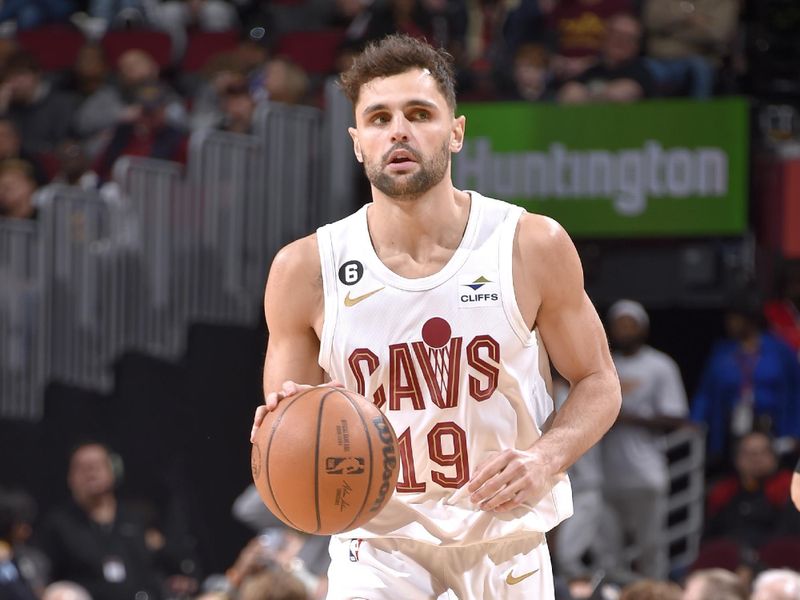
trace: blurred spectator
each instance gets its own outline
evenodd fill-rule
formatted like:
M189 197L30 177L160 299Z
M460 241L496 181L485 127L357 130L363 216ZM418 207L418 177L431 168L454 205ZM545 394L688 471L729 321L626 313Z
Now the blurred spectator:
M366 40L374 40L382 38L391 33L402 33L422 39L432 38L432 18L424 3L420 0L389 0L385 2L376 2L371 5L372 14L365 36Z
M650 580L643 580L628 585L623 589L618 600L681 600L682 592L681 588L676 584L670 582Z
M65 579L77 582L88 590L94 600L117 600L123 598L133 598L138 594L144 594L143 598L157 599L161 597L160 586L152 556L145 542L145 525L140 517L116 498L115 477L111 454L106 447L97 443L86 443L77 447L71 454L67 479L72 498L69 503L51 511L44 522L38 542L53 564L53 574L56 579Z
M539 44L526 43L520 46L517 50L513 65L514 99L532 102L554 100L555 92L552 86L552 75L549 68L549 54L545 47Z
M308 536L300 537L297 533L290 530L267 509L259 496L255 486L250 484L237 498L233 506L232 511L235 518L255 531L266 532L268 538L261 538L271 540L270 546L274 546L283 552L282 557L283 562L288 564L291 559L299 558L310 572L315 576L321 579L325 579L330 561L328 550L330 536Z
M116 85L105 85L84 101L77 113L75 122L78 135L83 138L111 133L116 125L134 120L139 111L137 95L140 87L158 84L159 78L159 68L154 59L146 52L136 49L132 49L123 53L118 60L118 81ZM178 128L185 126L187 119L183 101L172 89L161 83L165 96L164 115L167 122ZM101 145L100 140L93 140L92 146ZM95 155L93 151L89 149L89 155Z
M222 100L225 92L230 86L240 84L243 80L249 91L249 84L247 77L249 70L237 52L228 52L216 56L210 60L205 70L204 79L197 87L196 91L193 95L190 123L192 130L217 127L223 118Z
M83 46L77 55L75 63L67 80L62 87L67 90L73 92L85 100L100 90L107 82L109 75L109 70L104 51L100 45L90 43Z
M768 436L757 431L744 436L738 443L735 454L734 463L736 474L714 484L709 491L704 539L709 540L724 538L737 542L740 548L753 551L766 542L781 533L781 513L789 501L791 474L789 470L778 470L778 461Z
M758 575L755 580L753 586L753 592L749 600L800 600L800 574L791 570L785 569L774 569L765 571Z
M115 161L122 155L141 156L185 163L187 154L187 138L184 132L170 123L167 114L172 92L158 82L142 86L136 91L126 119L120 121L113 133L111 139L96 161L95 170L103 180L108 179Z
M780 289L781 297L766 304L765 309L765 315L771 330L791 347L800 357L800 261L787 261L782 267Z
M59 170L53 178L53 183L57 183L79 187L84 190L97 190L99 183L99 175L91 169L90 162L82 146L77 140L67 139L59 145L57 152L57 159L59 166Z
M610 528L602 537L604 558L611 568L624 568L624 541L627 536L638 551L635 572L653 579L664 579L668 573L667 554L664 538L667 502L670 486L662 435L669 430L683 424L688 411L685 392L679 369L670 357L646 344L649 328L649 318L642 304L629 300L621 300L612 305L608 314L609 335L622 390L622 407L617 421L602 440L603 490L605 500L619 526Z
M308 99L309 83L308 77L303 69L291 61L281 57L277 57L268 61L262 70L260 79L262 88L256 90L255 98L288 104L300 104Z
M333 75L341 74L349 69L357 55L363 51L363 44L359 41L344 39L337 49L334 65L335 72Z
M30 497L20 492L0 490L0 597L4 600L35 600L43 588L41 578L46 576L43 569L38 569L36 564L30 563L35 555L25 553L25 541L30 532L30 522L33 516Z
M163 0L149 10L149 17L155 26L169 33L172 41L173 57L177 59L183 56L187 46L187 31L197 29L204 31L225 31L235 29L238 25L238 18L236 10L232 4L221 0Z
M331 4L332 12L328 18L328 25L332 27L345 29L345 39L363 43L367 41L367 31L374 14L372 7L374 0L336 0Z
M37 549L28 544L33 532L33 526L37 509L35 500L27 493L18 489L11 489L0 492L1 502L10 512L12 522L6 539L12 548L14 559L21 574L26 581L37 594L41 594L49 580L50 565L46 556Z
M725 324L728 339L718 342L712 350L691 406L692 419L708 426L708 463L713 467L730 455L731 440L755 430L761 431L777 438L797 439L800 435L800 367L795 353L782 341L770 333L763 331L761 306L757 297L751 293L738 297L726 313Z
M302 582L290 573L280 569L265 571L247 578L241 586L238 596L238 600L312 600Z
M800 511L800 459L795 467L795 471L792 478L791 487L791 497L794 504L797 510Z
M737 28L740 6L740 0L696 0L689 2L682 0L645 0L643 7L643 21L647 35L647 45L648 63L660 92L669 94L688 93L697 98L706 98L712 95L716 70L722 66L725 58L729 55Z
M93 600L85 588L73 582L63 581L51 583L47 588L42 596L42 600Z
M312 594L317 597L316 591L324 589L324 582L309 574L301 563L295 560L300 538L292 533L285 537L276 528L251 540L240 553L236 561L225 573L224 581L220 582L215 576L213 584L217 591L223 591L241 600L243 589L249 581L266 573L277 572L293 572L293 578L283 583L298 579L299 587L294 584L294 588L306 594ZM283 598L282 596L264 596L268 598ZM252 591L250 597L259 598L262 596L254 596ZM204 586L209 587L209 579ZM305 582L300 576L304 576Z
M19 133L14 122L10 118L0 116L0 162L11 159L17 159L22 160L31 165L34 177L38 185L44 185L49 182L49 177L44 167L39 159L22 148Z
M37 188L32 169L28 163L20 160L11 159L0 163L0 215L8 218L37 219L37 210L33 203L33 196Z
M512 56L517 54L518 49L524 44L540 44L551 41L547 32L548 18L557 4L557 0L522 0L517 7L509 10L503 28L503 34L506 44L507 50Z
M559 80L563 81L575 78L597 62L606 43L607 35L607 28L610 24L610 17L622 13L631 13L634 7L631 0L557 0L549 16L549 27L556 40L556 56L554 60L554 69Z
M652 96L654 91L652 77L643 60L639 55L642 32L640 23L634 16L627 14L618 14L608 20L600 62L589 68L576 78L564 84L559 93L558 100L563 103L611 102L630 102Z
M58 22L67 22L75 9L75 4L70 0L5 0L0 8L0 23L11 21L15 23L17 30L31 29L47 23Z
M683 596L683 600L747 600L748 596L746 589L737 575L724 569L708 569L695 571L687 579Z
M429 40L434 46L446 49L454 57L455 65L463 65L465 58L465 47L468 22L468 13L466 3L461 0L421 0L421 4L430 16L430 26L431 36Z
M0 113L4 112L15 124L22 140L22 147L28 152L34 153L52 150L65 137L69 134L73 114L79 102L75 95L57 91L43 78L40 68L35 58L26 52L20 51L10 57L7 62L5 74L0 89Z
M142 24L145 20L145 4L144 0L89 0L88 5L88 13L90 17L98 20L98 26L97 33L101 36L104 31L111 26L115 25L132 24Z
M247 134L251 133L253 117L255 109L255 102L250 95L246 79L242 77L239 81L233 79L222 91L221 103L222 107L222 118L219 124L220 129L231 132Z

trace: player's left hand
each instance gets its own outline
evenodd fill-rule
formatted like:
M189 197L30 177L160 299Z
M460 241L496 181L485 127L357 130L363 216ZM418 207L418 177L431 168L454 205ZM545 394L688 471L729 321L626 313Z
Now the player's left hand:
M467 489L471 493L470 500L482 510L498 512L506 512L524 505L533 506L557 483L557 474L551 472L549 464L542 456L531 451L510 449L500 452L480 465L467 485Z

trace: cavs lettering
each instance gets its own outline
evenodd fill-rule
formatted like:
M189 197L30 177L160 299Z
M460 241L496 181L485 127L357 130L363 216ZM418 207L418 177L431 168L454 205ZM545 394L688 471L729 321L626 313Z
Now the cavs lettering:
M440 408L453 408L458 405L460 389L460 373L463 360L472 371L467 378L469 396L479 403L491 397L498 385L500 354L500 345L489 334L475 336L465 345L462 337L451 337L450 323L439 317L433 317L424 324L420 341L391 344L388 352L389 380L388 389L381 383L372 394L373 402L381 409L388 400L388 410L396 411L409 409L422 410L426 409L425 390L431 402ZM359 395L367 395L366 381L381 365L378 355L369 348L357 348L349 355L348 364L357 382ZM422 382L418 376L417 369L422 373Z
M467 378L469 396L478 403L490 398L497 388L499 375L500 349L498 342L488 335L477 335L464 345L463 337L453 337L450 324L439 316L427 320L421 330L422 341L390 344L388 350L389 383L387 388L381 383L371 395L375 404L382 408L388 402L388 411L415 410L426 410L426 397L437 407L444 409L457 407L459 402L461 365L463 361L471 371ZM453 421L444 421L435 424L427 434L428 449L431 460L444 467L452 467L447 471L431 470L431 480L443 488L461 488L469 479L468 441L465 430ZM415 472L410 428L398 435L402 474L396 488L399 493L424 493L428 484L418 480ZM378 354L367 348L356 348L350 355L348 363L357 382L359 394L366 395L366 380L381 366ZM417 368L422 374L422 381L417 374Z

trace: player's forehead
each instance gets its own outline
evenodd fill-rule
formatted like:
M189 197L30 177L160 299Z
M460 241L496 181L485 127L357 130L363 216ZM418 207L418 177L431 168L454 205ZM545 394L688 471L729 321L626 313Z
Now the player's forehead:
M415 100L423 100L433 104L443 110L447 109L447 102L436 80L427 69L414 68L398 74L384 77L378 77L368 81L361 87L355 113L368 112L375 107L380 106L393 107L406 105Z

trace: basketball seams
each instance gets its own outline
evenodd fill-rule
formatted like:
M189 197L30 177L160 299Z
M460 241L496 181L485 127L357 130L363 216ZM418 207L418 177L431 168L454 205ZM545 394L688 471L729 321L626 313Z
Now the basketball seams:
M338 389L336 390L349 401L355 411L363 426L369 451L369 462L368 483L364 494L364 498L360 509L356 512L354 517L342 531L350 530L353 524L363 513L368 503L370 496L370 492L373 481L373 473L375 458L373 451L371 432L365 419L356 402L343 390Z
M289 402L277 416L271 427L271 431L264 458L265 471L265 478L266 488L269 492L272 498L274 505L281 515L284 521L296 529L301 530L286 514L281 507L272 489L270 474L270 452L277 428L286 413L296 401L312 390L306 390L288 400L283 400L284 403Z
M331 393L329 392L320 397L317 421L317 427L314 458L314 493L315 501L314 503L317 523L317 527L314 533L320 532L321 527L321 521L319 501L319 488L320 480L319 465L320 443L323 410L326 398Z

